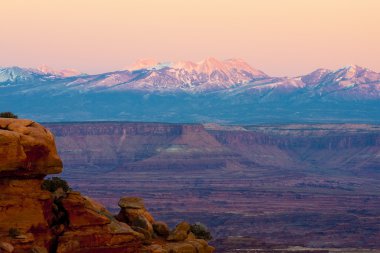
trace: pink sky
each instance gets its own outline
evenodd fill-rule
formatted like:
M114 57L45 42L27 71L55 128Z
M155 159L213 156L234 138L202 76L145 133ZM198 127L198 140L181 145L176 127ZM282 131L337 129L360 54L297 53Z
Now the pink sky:
M155 58L161 61L180 60L198 61L208 56L224 59L231 58L243 58L254 67L258 68L271 75L287 75L292 76L306 73L320 67L336 68L351 64L358 64L380 72L380 0L374 0L190 0L134 0L0 0L0 20L1 30L0 49L0 66L16 65L26 67L33 67L46 64L56 68L76 68L88 74L120 69L140 58Z

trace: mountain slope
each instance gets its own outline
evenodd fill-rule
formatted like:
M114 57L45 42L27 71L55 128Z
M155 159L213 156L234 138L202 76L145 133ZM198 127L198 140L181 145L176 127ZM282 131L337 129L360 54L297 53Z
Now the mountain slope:
M10 67L8 68L0 68L0 84L3 85L9 85L17 83L24 83L34 81L43 81L46 76L42 73L39 73L36 71L31 70L18 67Z
M233 59L222 61L209 57L198 63L194 63L190 61L182 61L170 63L162 63L150 59L137 61L133 66L124 71L111 73L100 83L94 85L90 84L90 86L102 87L106 87L117 90L127 90L131 89L142 90L148 90L173 91L177 90L194 91L208 91L228 88L247 83L257 79L267 78L266 74L249 66L246 62L237 59ZM118 82L113 82L121 73L125 75L137 77L133 79L119 79ZM111 77L113 80L106 80Z
M237 59L221 61L214 58L208 58L198 63L184 61L163 63L153 60L145 60L138 62L129 69L93 75L66 76L61 73L50 71L48 67L42 71L34 69L25 69L16 67L0 69L0 108L15 112L21 116L30 117L45 121L108 120L156 121L163 122L214 122L251 124L258 122L266 123L281 122L380 122L378 111L380 103L380 73L354 65L335 70L319 69L304 76L294 77L271 77L262 72L251 67L244 61Z

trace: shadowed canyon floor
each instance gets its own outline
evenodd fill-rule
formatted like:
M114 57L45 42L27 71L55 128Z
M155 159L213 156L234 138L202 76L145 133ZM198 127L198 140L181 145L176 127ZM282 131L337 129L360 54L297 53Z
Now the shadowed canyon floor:
M119 210L116 204L120 196L130 195L143 197L151 213L158 219L169 221L170 226L179 223L178 217L193 222L199 221L209 226L215 238L213 245L217 246L218 252L259 252L252 249L276 245L279 249L293 245L316 248L361 248L357 252L365 252L362 248L380 248L380 135L380 125L327 125L227 126L212 125L110 122L94 123L58 123L44 124L55 134L58 151L65 165L64 176L74 188L98 200L113 211ZM298 249L304 252L335 252L327 249Z

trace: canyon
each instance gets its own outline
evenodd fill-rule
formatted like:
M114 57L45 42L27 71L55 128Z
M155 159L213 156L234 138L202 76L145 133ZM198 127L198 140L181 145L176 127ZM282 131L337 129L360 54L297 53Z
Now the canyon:
M215 250L201 236L202 228L194 229L195 225L182 221L171 230L165 222L156 220L146 209L142 199L134 196L122 196L118 202L119 209L117 215L110 212L99 203L77 191L73 191L64 180L56 177L45 179L46 175L53 174L59 174L63 168L62 162L57 152L53 134L41 125L31 120L7 118L0 118L0 252L5 253L108 253L114 252L133 253L178 253L182 252L197 253L211 253Z
M273 248L282 249L299 245L299 252L364 252L368 249L380 249L380 188L379 184L380 140L380 126L364 124L313 124L257 125L179 124L124 122L73 122L69 123L44 123L56 137L57 147L65 168L62 175L74 189L97 200L113 212L118 211L117 200L122 196L138 196L144 199L150 213L160 220L166 220L171 227L184 219L191 223L199 222L208 225L215 239L210 243L217 248L217 252L272 252Z

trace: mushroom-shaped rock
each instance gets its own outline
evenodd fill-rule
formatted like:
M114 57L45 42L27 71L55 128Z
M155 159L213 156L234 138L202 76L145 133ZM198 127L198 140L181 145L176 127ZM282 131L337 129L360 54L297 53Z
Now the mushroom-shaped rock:
M137 197L122 197L118 203L121 208L120 212L116 217L116 219L129 225L134 228L137 228L144 229L151 237L153 233L153 229L152 224L154 220L150 213L146 210L142 199Z

